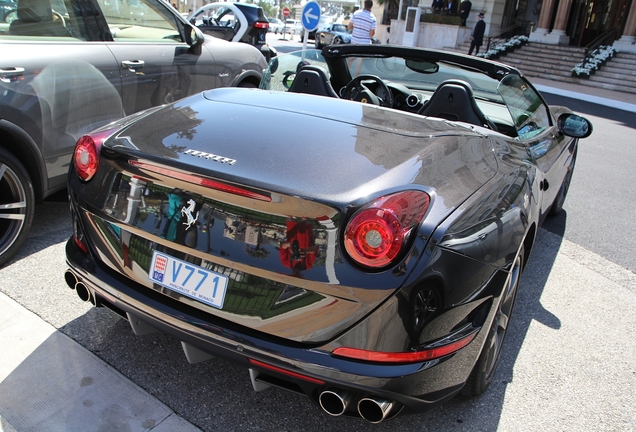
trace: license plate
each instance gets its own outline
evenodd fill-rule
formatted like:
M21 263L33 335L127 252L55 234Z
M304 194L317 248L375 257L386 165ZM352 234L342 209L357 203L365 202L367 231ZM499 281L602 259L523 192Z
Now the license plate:
M151 281L195 299L211 306L221 309L223 304L228 282L228 278L221 274L216 273L190 263L175 258L166 254L154 251L148 276Z

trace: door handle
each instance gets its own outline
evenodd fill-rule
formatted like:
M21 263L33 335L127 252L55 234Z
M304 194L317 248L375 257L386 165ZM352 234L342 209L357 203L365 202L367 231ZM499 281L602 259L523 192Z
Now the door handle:
M25 68L19 67L12 67L10 68L0 68L0 81L7 83L17 81L18 78L24 75Z
M122 67L127 69L132 72L137 72L138 69L142 69L145 63L143 60L125 60L121 62Z

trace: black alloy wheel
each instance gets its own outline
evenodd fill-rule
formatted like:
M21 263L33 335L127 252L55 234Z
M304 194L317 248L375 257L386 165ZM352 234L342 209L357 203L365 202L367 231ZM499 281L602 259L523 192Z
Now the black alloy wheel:
M421 330L426 322L428 322L435 315L438 310L440 303L434 291L428 287L417 291L414 296L412 301L413 309L413 327L416 332Z
M12 155L3 149L0 149L0 266L4 265L18 250L26 238L33 220L35 201L31 180L22 164Z
M490 329L480 356L463 389L462 393L468 396L478 396L484 393L492 383L498 363L500 359L505 338L510 325L510 321L513 310L520 279L523 270L525 253L523 243L513 263L501 295L501 298Z

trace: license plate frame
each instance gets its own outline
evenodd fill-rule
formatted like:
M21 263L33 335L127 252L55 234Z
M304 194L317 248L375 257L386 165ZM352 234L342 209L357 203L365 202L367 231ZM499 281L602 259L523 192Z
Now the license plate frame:
M229 280L227 276L209 270L191 263L184 261L162 252L154 251L152 256L151 265L148 274L149 280L173 291L185 295L198 301L222 310Z

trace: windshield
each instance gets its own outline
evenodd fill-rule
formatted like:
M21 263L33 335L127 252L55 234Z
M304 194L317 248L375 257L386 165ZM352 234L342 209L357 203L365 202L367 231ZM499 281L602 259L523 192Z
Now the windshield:
M502 73L507 79L500 80L479 69L468 60L462 65L463 58L454 59L447 55L437 56L434 52L424 56L414 52L410 58L394 55L390 52L360 53L329 51L327 60L322 54L322 50L306 50L280 55L272 59L260 85L261 89L280 91L296 91L324 96L331 94L335 97L372 103L413 113L424 113L423 109L441 84L450 80L467 84L478 108L501 132L513 137L529 138L545 130L549 113L540 98L534 97L531 87L519 75ZM320 73L328 82L326 91L324 85L313 87L306 84L293 85L299 69L311 64L310 69L321 69ZM524 98L518 97L521 88ZM308 78L304 73L303 80Z
M492 78L478 71L465 68L451 63L439 62L432 63L406 59L401 57L362 57L350 56L345 59L348 73L347 81L361 75L373 75L379 77L385 82L404 86L413 91L433 92L443 81L450 79L458 79L468 82L472 87L475 97L493 102L504 103L498 91L499 81ZM330 69L320 50L307 50L293 52L275 57L270 63L261 83L260 88L281 91L289 90L290 81L293 81L294 75L301 66L309 64L322 67L329 74Z

